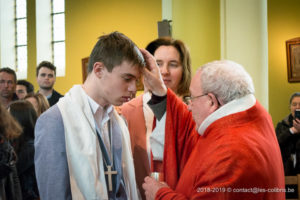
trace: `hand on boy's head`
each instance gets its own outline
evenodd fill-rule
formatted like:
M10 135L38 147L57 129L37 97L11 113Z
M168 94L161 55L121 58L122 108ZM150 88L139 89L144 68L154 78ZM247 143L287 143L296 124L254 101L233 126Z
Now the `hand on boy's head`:
M141 52L144 58L145 64L146 64L146 68L150 70L151 72L152 70L153 69L157 68L159 69L156 62L155 58L146 50L144 49L140 49Z
M167 89L162 79L159 67L157 65L155 58L147 51L143 49L140 49L144 57L146 65L146 68L143 68L144 83L147 88L153 93L156 95L161 96L162 96L166 95Z

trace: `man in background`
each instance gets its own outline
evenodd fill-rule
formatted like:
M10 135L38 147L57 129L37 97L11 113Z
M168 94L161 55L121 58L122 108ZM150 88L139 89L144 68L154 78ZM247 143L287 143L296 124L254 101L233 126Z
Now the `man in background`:
M39 86L38 94L39 93L40 93L44 95L48 100L50 107L58 102L59 98L63 97L63 95L62 95L53 89L56 79L56 68L51 62L47 61L42 61L37 67L36 72L37 82Z
M7 67L5 68L1 68L0 71L0 100L2 104L6 107L13 101L18 99L17 95L15 94L16 86L16 80L17 80L15 71Z
M18 97L18 99L24 99L26 95L30 94L34 94L34 86L29 82L25 80L19 80L17 81L16 90L16 94Z

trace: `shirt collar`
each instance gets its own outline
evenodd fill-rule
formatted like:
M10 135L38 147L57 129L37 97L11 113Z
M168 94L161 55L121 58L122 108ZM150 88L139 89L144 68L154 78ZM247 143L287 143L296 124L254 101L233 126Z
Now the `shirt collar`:
M93 114L95 114L99 107L101 107L102 111L104 109L98 104L89 96L86 94L86 95L88 99L89 104L91 108Z
M114 106L110 105L105 109L95 101L88 95L85 93L88 99L89 104L91 108L92 112L95 118L95 116L97 111L102 113L101 115L101 119L99 120L103 121L100 123L104 123L110 119L113 112L113 107Z
M50 94L45 98L50 99L51 98L53 93Z
M52 93L45 97L48 99L51 98L54 92L54 90L52 90ZM36 92L39 93L39 90Z

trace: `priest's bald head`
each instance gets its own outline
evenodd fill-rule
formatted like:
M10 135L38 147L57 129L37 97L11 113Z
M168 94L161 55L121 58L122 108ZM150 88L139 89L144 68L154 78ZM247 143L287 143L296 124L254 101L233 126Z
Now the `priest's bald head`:
M198 130L200 126L206 118L217 110L222 106L230 102L243 97L250 94L254 94L254 87L252 79L250 76L241 65L232 61L226 60L222 60L220 61L214 61L206 64L199 69L196 74L193 78L190 87L191 97L187 99L189 99L189 105L188 107L192 112L193 117L197 125Z

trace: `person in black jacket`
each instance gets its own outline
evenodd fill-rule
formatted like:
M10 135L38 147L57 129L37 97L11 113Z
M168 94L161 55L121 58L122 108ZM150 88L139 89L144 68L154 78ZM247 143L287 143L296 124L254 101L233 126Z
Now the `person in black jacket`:
M22 130L18 123L12 118L2 104L0 104L0 200L22 200L22 196L20 184L16 168L16 155L12 146L10 145L9 140L15 138L19 136Z
M295 175L300 173L300 119L295 118L295 110L300 108L300 92L297 92L291 95L290 102L290 109L291 113L280 122L277 124L276 131L277 137L281 150L285 174L286 175Z
M37 185L35 173L34 160L34 129L37 118L37 114L33 106L30 102L23 100L13 102L10 106L9 109L10 114L19 122L23 129L21 136L15 140L14 139L13 145L15 149L18 159L16 165L18 174L20 181L22 191L22 195L24 200L31 200L38 199L39 195Z
M58 102L59 98L63 97L63 95L62 95L53 89L56 79L56 68L51 62L47 61L42 61L37 67L36 72L37 82L39 86L38 94L39 93L40 93L44 95L48 100L50 107Z

